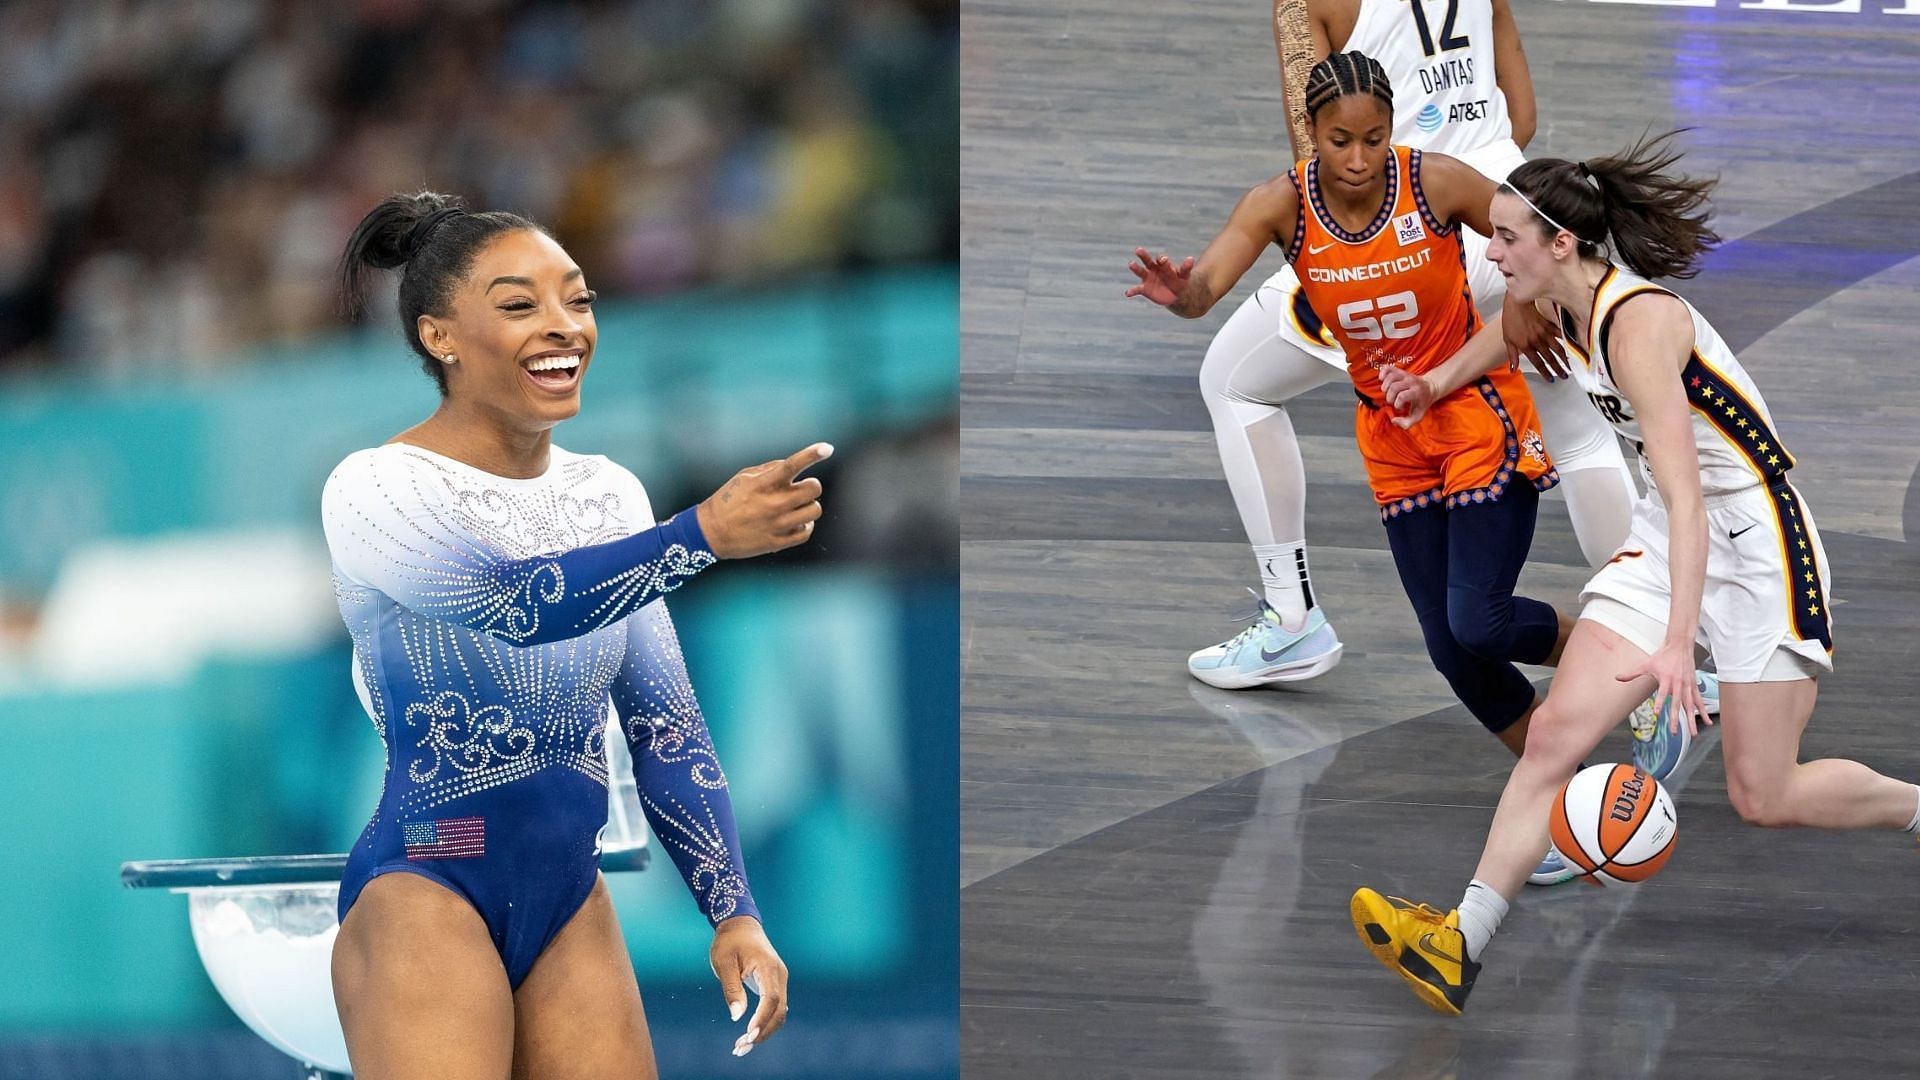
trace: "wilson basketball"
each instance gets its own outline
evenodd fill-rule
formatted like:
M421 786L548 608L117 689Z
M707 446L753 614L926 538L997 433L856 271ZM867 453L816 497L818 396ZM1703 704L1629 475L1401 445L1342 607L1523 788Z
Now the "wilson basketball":
M1554 845L1569 864L1585 873L1595 884L1627 884L1645 880L1660 869L1672 853L1677 831L1676 814L1667 792L1647 773L1630 764L1601 764L1582 769L1563 786L1553 806L1549 826Z

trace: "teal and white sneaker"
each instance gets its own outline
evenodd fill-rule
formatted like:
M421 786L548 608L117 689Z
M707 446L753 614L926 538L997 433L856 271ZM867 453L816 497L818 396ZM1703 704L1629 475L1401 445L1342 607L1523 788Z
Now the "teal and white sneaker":
M1539 886L1552 886L1571 880L1580 875L1580 871L1565 860L1557 850L1550 843L1548 851L1534 871L1529 875L1528 884Z
M1308 611L1306 621L1298 631L1288 632L1271 606L1262 598L1251 625L1229 641L1192 653L1187 664L1192 675L1203 682L1222 689L1240 689L1309 679L1329 671L1338 663L1343 646L1317 606Z
M1720 684L1717 674L1700 670L1696 670L1696 679L1706 710L1709 714L1717 717L1720 712Z
M1634 764L1660 782L1666 782L1676 771L1692 746L1694 741L1685 724L1678 725L1677 730L1672 730L1669 721L1671 701L1656 711L1651 697L1634 708L1627 720L1633 736L1632 760Z

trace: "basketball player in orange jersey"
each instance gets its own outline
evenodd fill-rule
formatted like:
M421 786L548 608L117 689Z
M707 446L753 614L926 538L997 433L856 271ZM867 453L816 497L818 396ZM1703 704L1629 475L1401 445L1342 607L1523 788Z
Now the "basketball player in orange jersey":
M1391 144L1392 91L1382 67L1361 53L1340 53L1314 66L1305 93L1317 156L1247 193L1198 261L1175 262L1138 248L1130 296L1143 296L1187 318L1198 318L1231 289L1270 243L1286 252L1315 311L1329 312L1358 400L1355 411L1358 442L1403 585L1421 624L1429 655L1467 708L1516 755L1523 748L1536 693L1513 663L1552 663L1571 625L1545 603L1512 594L1533 535L1539 492L1558 481L1521 375L1503 366L1436 403L1434 423L1414 432L1398 428L1382 395L1381 370L1425 372L1460 349L1480 325L1463 267L1462 225L1487 233L1494 182L1456 159Z
M1262 282L1215 331L1198 375L1228 486L1262 577L1262 603L1251 625L1229 639L1192 653L1187 664L1193 677L1218 688L1239 689L1312 678L1336 665L1343 647L1315 597L1306 546L1305 470L1287 403L1345 373L1345 353L1310 303L1295 268L1288 264ZM1536 125L1531 75L1509 0L1273 0L1274 37L1295 158L1314 155L1304 110L1309 69L1335 51L1359 50L1378 62L1396 88L1390 141L1458 158L1497 184L1519 165ZM1568 374L1555 330L1527 308L1506 308L1506 345L1517 366L1523 351L1534 363L1524 369L1540 420L1542 438L1561 478L1560 491L1582 553L1596 569L1624 542L1637 492L1616 437ZM1630 716L1634 762L1665 782L1694 750L1684 728L1675 733L1643 702ZM1484 256L1486 238L1469 230L1464 236L1469 286L1483 319L1502 311L1506 283ZM1717 710L1717 683L1705 672L1697 675L1711 711ZM1534 883L1550 884L1571 874L1544 867Z
M1344 374L1345 352L1324 325L1332 313L1314 313L1293 266L1284 266L1257 286L1216 330L1198 374L1226 478L1262 580L1263 605L1252 626L1229 640L1192 653L1187 664L1193 677L1216 687L1238 689L1311 678L1336 665L1342 649L1310 579L1306 546L1304 465L1287 406L1291 400ZM1305 122L1305 86L1310 68L1336 51L1360 51L1377 61L1397 90L1390 141L1461 159L1496 183L1524 160L1521 151L1533 133L1535 106L1527 63L1507 0L1275 0L1274 29L1294 159L1310 158L1314 150ZM1597 566L1624 538L1635 492L1619 446L1573 386L1546 377L1531 381L1544 439L1564 482L1560 487L1584 555ZM1466 235L1469 283L1483 318L1501 311L1504 283L1483 260L1484 237ZM1559 364L1557 338L1544 320L1506 319L1510 347L1542 363Z
M1487 946L1546 838L1554 795L1627 707L1648 693L1678 701L1674 721L1693 727L1706 717L1692 674L1695 644L1706 644L1721 674L1723 746L1729 800L1744 821L1761 826L1901 830L1920 835L1920 788L1845 759L1799 760L1800 739L1817 697L1818 677L1832 668L1827 562L1811 512L1787 474L1795 464L1755 383L1708 321L1679 296L1647 279L1692 276L1699 256L1719 239L1707 226L1706 197L1713 183L1666 174L1679 157L1663 135L1613 157L1584 162L1536 159L1513 172L1492 204L1493 239L1486 254L1509 280L1510 294L1556 319L1575 357L1575 375L1616 431L1641 447L1649 495L1637 504L1627 544L1583 589L1585 605L1545 702L1533 715L1525 751L1503 791L1483 854L1458 908L1448 914L1361 888L1352 898L1352 918L1364 946L1438 1012L1458 1014L1466 1002ZM1490 327L1445 364L1386 373L1385 393L1410 433L1439 420L1441 435L1453 422L1436 408L1506 363L1498 329Z

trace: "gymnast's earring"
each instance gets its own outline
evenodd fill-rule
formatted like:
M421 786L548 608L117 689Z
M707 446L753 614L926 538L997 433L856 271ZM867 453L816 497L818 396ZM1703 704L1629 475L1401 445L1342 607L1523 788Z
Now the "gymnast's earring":
M457 363L457 357L451 353L443 355L443 361L447 364L452 364Z

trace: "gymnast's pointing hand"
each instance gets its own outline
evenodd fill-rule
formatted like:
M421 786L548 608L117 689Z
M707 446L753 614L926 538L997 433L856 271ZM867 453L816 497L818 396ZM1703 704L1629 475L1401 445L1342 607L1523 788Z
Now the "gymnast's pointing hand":
M770 461L741 470L697 508L698 523L715 555L721 558L746 558L790 548L806 541L822 511L819 501L823 488L818 478L798 478L801 472L832 455L832 445L817 442L784 459Z

